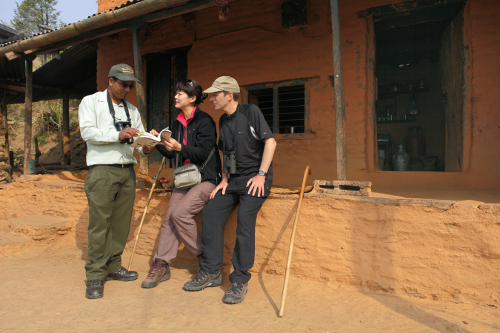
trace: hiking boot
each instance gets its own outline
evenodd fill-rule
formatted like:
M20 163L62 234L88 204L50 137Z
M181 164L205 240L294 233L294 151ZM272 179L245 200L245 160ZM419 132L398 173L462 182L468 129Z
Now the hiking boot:
M198 291L202 290L207 287L214 287L218 286L222 284L222 277L220 269L216 273L212 274L207 272L202 268L200 268L197 275L193 280L189 281L184 284L184 289L190 291Z
M155 259L152 266L150 271L145 281L142 282L141 287L144 288L152 288L156 287L159 283L170 279L171 275L168 263L161 259Z
M103 297L104 281L100 280L89 280L91 281L87 281L86 286L87 286L86 291L86 295L85 293L86 298L90 299L94 299Z
M230 287L225 296L224 302L230 304L237 304L242 302L248 290L248 283L237 282L233 282Z
M120 268L120 269L114 272L107 275L106 280L132 281L138 279L138 273L134 271L129 271L123 267Z

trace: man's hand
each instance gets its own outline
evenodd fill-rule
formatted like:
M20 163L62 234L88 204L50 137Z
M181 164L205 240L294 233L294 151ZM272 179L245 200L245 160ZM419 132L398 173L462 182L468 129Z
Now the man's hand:
M225 195L225 192L228 185L227 181L223 179L212 192L210 196L210 199L213 199L218 191L222 189L222 195Z
M169 151L173 151L173 150L177 151L181 151L182 147L181 144L174 139L172 138L162 138L162 142L167 150Z
M153 136L158 136L159 134L156 130L152 129L150 132L150 134L155 135Z
M246 187L250 187L248 193L252 195L254 197L257 190L257 196L259 197L264 195L265 176L257 175L256 175L248 181Z
M129 139L135 137L137 137L140 132L139 130L129 127L130 128L126 128L120 132L119 133L119 140Z

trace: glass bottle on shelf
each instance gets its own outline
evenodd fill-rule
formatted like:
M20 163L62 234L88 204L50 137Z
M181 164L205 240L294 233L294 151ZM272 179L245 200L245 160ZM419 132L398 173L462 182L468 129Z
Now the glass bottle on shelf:
M406 152L404 148L405 146L402 144L397 145L398 149L397 150L392 157L393 170L396 171L408 171L409 169L410 155Z

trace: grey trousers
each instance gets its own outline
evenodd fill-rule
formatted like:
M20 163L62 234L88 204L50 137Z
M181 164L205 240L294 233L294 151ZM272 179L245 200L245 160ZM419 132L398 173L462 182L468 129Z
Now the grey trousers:
M189 251L195 255L199 255L203 252L202 247L202 238L195 221L194 216L201 211L208 201L212 192L216 186L208 181L205 181L189 189L173 189L166 216L161 227L160 235L157 252L155 254L154 259L162 259L169 263L177 256L180 239Z

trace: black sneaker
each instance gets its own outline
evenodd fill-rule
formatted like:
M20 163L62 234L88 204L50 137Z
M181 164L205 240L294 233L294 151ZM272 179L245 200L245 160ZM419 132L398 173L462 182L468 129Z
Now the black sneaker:
M189 281L184 284L184 289L190 291L198 291L202 290L207 287L214 287L218 286L222 284L222 277L220 269L216 273L212 274L207 272L202 268L200 268L198 274L193 280Z
M156 287L159 283L170 279L171 275L168 263L161 259L155 259L152 266L150 271L145 281L142 282L141 287L144 288L152 288Z
M90 299L94 299L103 297L104 281L100 280L91 280L86 282L86 287L87 285L86 291L86 295L85 293L86 298Z
M242 302L248 290L248 283L237 282L233 282L230 287L225 296L224 302L230 304L237 304Z
M120 269L112 273L109 273L106 277L106 281L112 280L127 281L132 281L137 279L138 277L138 273L134 271L129 271L123 267L120 268Z

